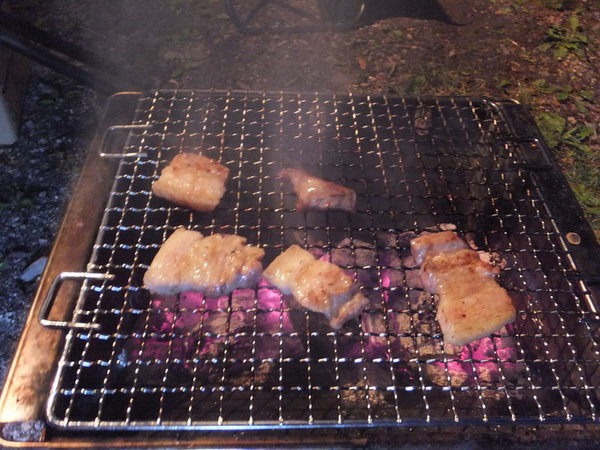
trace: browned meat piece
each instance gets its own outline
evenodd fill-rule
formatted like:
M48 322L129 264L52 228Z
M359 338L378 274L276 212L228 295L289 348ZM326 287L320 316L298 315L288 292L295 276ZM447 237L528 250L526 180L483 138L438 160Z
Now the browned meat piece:
M356 194L354 190L336 184L310 175L304 171L299 169L284 169L279 172L279 177L288 179L292 184L297 197L296 208L299 211L304 211L310 209L320 210L335 209L345 210L351 212L355 210L356 200Z
M159 179L153 183L152 190L154 194L180 205L186 206L199 211L213 211L225 192L225 182L229 174L229 169L212 159L199 155L188 153L181 153L176 156L168 166L164 168Z
M263 275L269 282L275 286L284 294L291 294L296 275L304 267L315 261L314 256L309 252L296 245L293 245L280 255L268 266Z
M458 345L464 345L493 333L514 320L516 313L513 303L506 290L497 284L495 277L501 269L483 261L477 251L463 248L458 250L442 251L433 250L424 252L424 259L421 266L421 274L425 287L428 291L439 295L437 318L447 343ZM446 248L448 241L460 247L453 239L440 238L441 248ZM423 246L411 247L414 256L417 260L416 252L422 251ZM425 235L429 238L436 235ZM436 241L430 238L429 243Z
M345 273L337 266L328 262L317 260L307 251L294 244L275 259L265 270L263 274L264 278L279 289L285 294L292 294L297 302L311 311L322 313L329 319L331 327L339 330L345 322L359 315L368 302L367 298L363 296L352 278Z
M421 265L427 252L433 251L440 252L445 252L468 248L468 246L454 231L445 231L441 232L424 234L410 241L411 252L417 264Z
M258 280L262 271L261 260L265 252L258 247L246 245L246 239L240 236L215 234L205 237L199 232L178 228L162 245L144 276L144 283L147 288L156 293L169 295L185 291L194 291L203 293L210 298L228 294L237 288L253 287Z
M359 290L354 295L342 302L338 303L338 309L332 311L329 317L331 327L335 329L339 329L349 320L359 316L364 307L370 302Z

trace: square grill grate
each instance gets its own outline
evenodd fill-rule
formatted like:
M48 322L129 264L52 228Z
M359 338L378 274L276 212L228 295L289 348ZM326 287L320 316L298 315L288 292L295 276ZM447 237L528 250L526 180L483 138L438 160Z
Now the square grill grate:
M578 273L570 247L560 229L540 180L553 171L536 142L523 143L506 117L491 100L462 98L408 98L315 94L160 91L140 97L132 124L149 126L130 133L121 159L87 271L113 274L114 280L84 281L74 313L76 321L100 324L97 330L69 330L47 406L48 421L66 429L139 429L168 430L372 426L412 426L495 423L583 422L598 420L598 333L586 319L596 317L592 295ZM341 266L357 278L370 303L359 319L348 322L339 332L330 329L321 316L290 307L275 289L261 281L255 289L243 289L215 300L192 292L173 297L152 297L143 287L143 275L164 240L180 225L206 233L236 233L265 249L264 266L294 242ZM518 305L518 319L500 333L463 347L445 346L435 316L435 300L424 292L407 244L412 235L450 223L482 250L496 252L508 262L499 279ZM231 170L226 194L213 213L198 213L152 196L151 185L171 159L181 151L199 152L217 159ZM358 195L356 214L336 211L299 213L294 208L295 196L275 175L284 167L296 167L354 189Z

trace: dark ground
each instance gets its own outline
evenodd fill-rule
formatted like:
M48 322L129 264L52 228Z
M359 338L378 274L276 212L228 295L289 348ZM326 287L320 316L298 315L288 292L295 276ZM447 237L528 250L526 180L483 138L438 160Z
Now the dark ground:
M64 38L84 46L127 70L126 79L134 87L232 88L239 89L445 95L454 94L516 98L530 106L554 149L595 230L600 230L600 150L595 128L599 122L600 34L600 1L448 0L406 0L397 2L372 0L360 27L348 31L330 32L263 33L245 37L231 24L220 0L100 0L8 1L12 13ZM0 305L0 331L4 344L0 350L0 381L4 377L37 283L19 280L26 267L42 256L47 256L106 97L48 69L34 64L17 144L0 148L0 273L4 300ZM567 33L550 50L541 49L550 26ZM288 25L290 18L275 11L264 16L269 24ZM575 16L580 24L576 31L586 37L588 44L576 43L570 24Z

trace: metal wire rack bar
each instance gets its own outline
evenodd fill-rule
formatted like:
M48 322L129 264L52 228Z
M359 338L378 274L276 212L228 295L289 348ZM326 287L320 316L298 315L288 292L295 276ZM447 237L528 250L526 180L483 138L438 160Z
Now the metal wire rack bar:
M208 91L158 91L141 97L131 125L144 125L132 130L122 153L136 156L121 159L87 271L110 274L113 279L85 280L73 315L78 322L98 324L100 329L69 330L47 406L48 422L65 429L149 429L156 430L300 428L372 426L417 426L496 423L589 422L598 420L598 338L593 324L584 320L594 315L593 296L579 270L559 223L540 173L527 169L540 159L523 144L494 102L469 98L410 98L302 93L243 93ZM360 317L334 332L318 315L291 307L278 291L262 281L253 289L242 289L217 299L186 292L174 297L153 297L143 288L143 275L163 241L180 225L206 233L237 233L266 250L265 265L294 242L354 274L370 303ZM499 280L519 305L518 319L503 331L461 348L445 344L435 318L435 301L423 289L408 247L410 236L450 224L481 249L497 253L508 263ZM232 171L224 198L212 214L179 207L152 195L151 184L177 152L201 152L222 162ZM358 195L357 212L297 212L294 196L275 175L283 167L296 167L354 189Z

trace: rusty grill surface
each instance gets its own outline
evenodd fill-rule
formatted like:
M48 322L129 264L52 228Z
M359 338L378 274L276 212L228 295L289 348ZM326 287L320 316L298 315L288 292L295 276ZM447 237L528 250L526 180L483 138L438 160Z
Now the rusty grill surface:
M543 181L552 170L537 141L519 138L511 120L493 101L462 98L413 99L310 94L161 91L141 96L132 124L145 126L130 131L107 205L87 271L115 276L112 280L85 280L73 315L75 321L100 325L97 329L69 330L47 406L48 422L65 429L199 429L433 425L596 421L598 402L598 337L589 319L595 318L594 299L578 269L565 233L561 228ZM348 322L340 331L332 331L321 316L291 307L287 300L262 280L255 289L243 289L218 299L187 292L175 297L152 297L143 287L142 276L164 240L180 225L206 233L235 233L266 249L265 265L294 242L355 275L370 303L359 319ZM424 292L407 244L412 235L450 223L482 250L496 252L508 262L499 279L518 305L518 320L501 332L461 348L445 345L435 318L435 299ZM202 152L231 168L226 194L214 213L198 213L152 196L151 185L171 159L181 151ZM295 212L295 195L275 175L283 167L297 167L357 190L357 212Z

